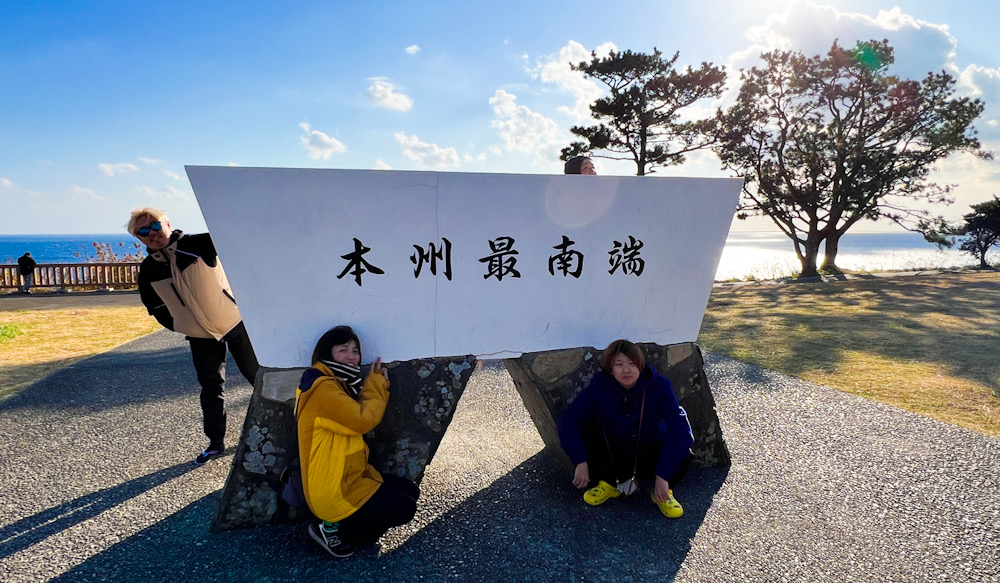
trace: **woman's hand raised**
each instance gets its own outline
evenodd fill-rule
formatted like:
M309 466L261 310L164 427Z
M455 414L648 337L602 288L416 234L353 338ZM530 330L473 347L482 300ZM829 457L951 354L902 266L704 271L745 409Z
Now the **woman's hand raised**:
M370 374L379 374L383 376L388 379L387 369L383 368L381 363L381 359L379 356L371 365Z

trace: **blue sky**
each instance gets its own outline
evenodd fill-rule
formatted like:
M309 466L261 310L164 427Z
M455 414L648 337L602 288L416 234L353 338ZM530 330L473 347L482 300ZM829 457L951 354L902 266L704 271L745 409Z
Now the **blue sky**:
M976 125L986 148L1000 151L1000 55L993 30L1000 14L995 4L978 1L737 0L602 2L294 2L0 2L0 234L120 232L131 208L150 205L167 209L174 226L193 233L206 228L184 172L184 164L533 173L560 173L559 150L571 141L570 126L588 122L586 105L600 94L598 88L565 65L611 46L620 50L680 52L683 65L710 61L727 67L732 82L766 50L782 47L822 54L836 37L843 43L887 37L896 50L896 73L915 78L943 69L958 77L960 94L983 98L988 108ZM958 154L940 165L936 180L956 184L956 205L939 211L958 218L970 205L1000 193L1000 164ZM725 176L714 154L705 152L663 175ZM597 161L600 174L632 175L634 164ZM769 228L766 221L735 223L734 228ZM717 103L704 103L705 112L725 104L731 93ZM889 225L867 224L865 230L887 230Z

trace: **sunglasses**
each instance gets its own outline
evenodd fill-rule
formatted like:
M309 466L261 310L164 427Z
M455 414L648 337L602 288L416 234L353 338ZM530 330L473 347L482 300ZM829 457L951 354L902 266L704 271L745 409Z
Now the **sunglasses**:
M151 230L159 232L162 228L161 222L157 221L158 222L154 222L148 226L144 226L137 229L136 234L142 237L146 237L150 235Z

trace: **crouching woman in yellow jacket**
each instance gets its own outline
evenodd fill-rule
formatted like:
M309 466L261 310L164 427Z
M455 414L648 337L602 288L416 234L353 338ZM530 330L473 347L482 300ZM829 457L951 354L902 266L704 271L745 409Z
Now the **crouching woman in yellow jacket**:
M361 378L361 351L359 338L349 326L339 326L328 331L319 339L312 356L312 366L303 373L297 393L296 410L302 478L305 497L311 510L322 522L309 524L309 535L328 552L339 558L351 556L356 545L373 545L389 528L409 522L414 517L419 490L411 481L391 475L382 476L368 461L369 450L362 435L375 428L382 419L388 398L389 379L380 358L373 362L363 384Z

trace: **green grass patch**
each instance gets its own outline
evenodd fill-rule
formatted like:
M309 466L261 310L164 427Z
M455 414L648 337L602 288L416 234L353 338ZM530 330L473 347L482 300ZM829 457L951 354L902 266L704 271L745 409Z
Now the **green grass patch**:
M0 344L24 333L16 324L0 324Z

